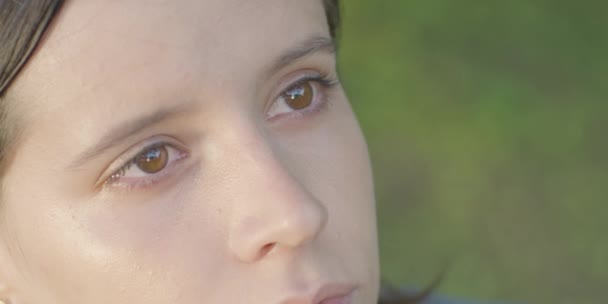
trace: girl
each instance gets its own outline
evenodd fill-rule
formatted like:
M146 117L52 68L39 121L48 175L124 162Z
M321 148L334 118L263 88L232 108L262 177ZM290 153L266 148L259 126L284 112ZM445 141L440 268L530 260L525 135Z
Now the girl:
M365 141L335 71L336 31L339 22L337 0L273 0L261 1L224 0L120 1L0 0L0 237L0 300L4 303L90 304L101 303L196 303L375 304L380 292L373 183ZM393 299L405 304L409 299Z

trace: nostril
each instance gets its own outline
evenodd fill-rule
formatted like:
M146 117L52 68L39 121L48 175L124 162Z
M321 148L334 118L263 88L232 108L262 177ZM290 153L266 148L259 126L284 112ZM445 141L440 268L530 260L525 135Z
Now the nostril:
M261 249L259 255L260 253L260 257L264 257L265 256L275 247L276 243L271 243L264 245Z

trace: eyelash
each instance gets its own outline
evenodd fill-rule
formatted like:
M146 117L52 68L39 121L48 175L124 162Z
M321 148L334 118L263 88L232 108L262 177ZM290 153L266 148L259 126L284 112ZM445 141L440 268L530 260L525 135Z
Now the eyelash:
M314 93L313 98L313 104L305 109L301 110L292 110L290 113L280 114L274 117L267 117L268 121L273 121L281 119L299 119L312 114L325 110L330 103L329 102L327 91L331 90L339 84L339 80L335 77L325 72L309 72L308 74L295 81L281 91L279 95L272 102L279 100L283 95L296 87L308 83L320 85L320 90L317 86L313 86Z
M162 181L172 174L179 162L187 157L188 153L170 143L164 141L160 141L156 143L148 145L141 149L134 155L129 158L102 183L105 188L109 186L128 190L151 187ZM269 120L282 119L298 119L322 111L329 103L327 92L322 92L331 89L339 84L339 80L326 73L313 72L297 80L291 84L276 97L273 102L278 100L291 90L306 83L314 83L321 87L313 86L313 101L311 106L301 110L294 110L289 113L280 114L274 117L270 117ZM166 148L169 152L176 151L179 155L171 162L171 156L167 161L167 165L158 172L150 174L142 178L134 178L138 180L131 182L124 182L123 180L129 170L136 165L137 157L155 148Z
M188 156L188 153L172 144L164 141L161 141L156 143L146 146L138 151L135 155L131 157L109 176L103 183L105 187L109 186L126 190L130 190L136 188L145 188L150 187L162 181L175 170L177 165ZM170 155L168 157L166 166L156 173L149 174L145 173L146 177L136 178L131 178L136 181L129 182L123 180L127 173L133 166L137 166L136 161L139 156L155 148L165 148ZM172 153L178 155L171 155Z

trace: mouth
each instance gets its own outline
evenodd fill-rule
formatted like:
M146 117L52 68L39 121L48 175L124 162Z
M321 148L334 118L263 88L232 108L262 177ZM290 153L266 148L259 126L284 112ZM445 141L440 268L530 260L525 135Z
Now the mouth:
M351 304L353 299L353 295L356 289L356 285L344 284L328 284L321 287L316 294L312 303L317 304Z
M293 295L288 297L282 301L277 302L281 304L352 304L356 290L357 290L358 286L354 284L343 284L334 283L330 284L325 284L321 285L317 288L311 289L311 291L305 293Z
M328 298L318 303L320 304L351 304L352 302L352 293L350 293L350 294Z

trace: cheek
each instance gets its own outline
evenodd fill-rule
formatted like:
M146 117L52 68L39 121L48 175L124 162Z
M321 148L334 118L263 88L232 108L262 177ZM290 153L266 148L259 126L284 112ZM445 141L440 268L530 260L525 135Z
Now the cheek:
M361 278L366 284L362 297L369 297L369 303L375 302L378 287L379 275L379 261L377 239L375 202L372 172L366 144L357 122L349 106L345 106L341 114L335 122L335 130L322 150L326 156L319 164L318 168L323 175L328 176L326 185L318 185L328 193L327 205L330 215L327 230L322 239L327 246L340 253L341 258L355 276Z
M333 254L339 254L341 259L348 263L349 268L360 267L358 275L367 278L372 286L378 276L378 261L375 204L373 180L367 146L357 121L350 106L345 98L340 98L331 108L327 118L312 132L300 135L281 137L282 146L287 164L297 177L327 208L329 216L327 226L320 239L324 247Z
M104 274L99 277L110 282L104 294L110 295L107 301L116 299L117 282L126 290L118 297L126 303L176 303L199 299L211 302L215 295L214 286L218 285L218 275L230 262L225 248L226 238L222 228L227 220L225 215L217 210L215 202L220 201L217 196L201 190L210 188L203 179L197 176L190 176L184 179L197 182L184 182L181 186L162 194L158 197L138 204L121 204L93 211L85 219L92 233L87 239L94 239L108 253L100 262L90 268L93 273L103 267L104 261L113 261L112 272L126 274L111 278ZM149 293L144 299L141 294Z
M372 172L366 143L356 119L349 104L343 95L332 105L329 113L318 126L314 127L312 132L296 136L282 137L287 166L293 171L298 172L298 178L322 201L326 202L329 209L336 208L335 220L346 220L350 217L354 220L361 220L365 218L373 219L375 206Z
M19 199L11 195L5 198L10 203L5 210L11 219L7 224L10 234L14 236L22 253L17 252L19 272L30 274L23 286L28 286L28 295L33 302L55 303L52 299L59 299L57 303L176 303L185 285L200 286L212 286L214 282L211 274L220 272L221 265L225 265L225 252L221 251L222 234L212 228L220 226L222 216L203 207L192 208L191 206L206 206L203 198L194 194L201 191L179 190L139 204L129 204L105 198L95 201L72 202L52 197L31 197ZM16 193L34 193L39 192L13 185ZM201 293L200 288L190 289Z

